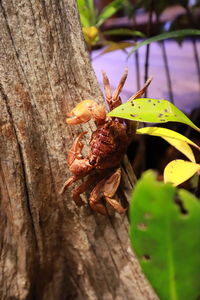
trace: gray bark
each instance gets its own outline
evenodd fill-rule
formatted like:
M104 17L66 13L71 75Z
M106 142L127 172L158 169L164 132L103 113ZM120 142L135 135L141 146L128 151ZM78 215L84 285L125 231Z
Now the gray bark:
M111 299L152 300L157 298L142 275L137 261L131 251L128 238L128 222L126 216L120 216L113 212L107 217L95 214L87 205L81 208L76 207L71 198L70 191L61 196L59 191L69 174L66 164L67 151L77 133L84 129L90 134L94 128L91 123L75 127L67 126L65 122L66 114L76 103L87 98L103 101L102 96L85 48L78 16L75 0L0 0L0 7L0 255L0 300L40 299L49 300L78 299ZM127 162L125 164L120 195L126 201L132 187L133 178Z

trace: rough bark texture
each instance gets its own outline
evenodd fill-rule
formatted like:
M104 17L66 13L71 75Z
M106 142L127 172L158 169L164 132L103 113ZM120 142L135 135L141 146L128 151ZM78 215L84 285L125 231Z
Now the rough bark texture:
M0 0L0 6L0 163L0 296L1 300L43 299L53 300L76 299L111 299L152 300L157 298L142 275L139 266L130 249L127 233L129 228L127 218L116 214L106 217L94 214L87 205L80 209L75 206L68 191L61 197L59 191L69 174L66 165L66 152L80 128L65 126L65 113L71 109L75 103L87 98L103 100L85 49L80 27L75 0ZM126 200L132 186L133 177L125 164L120 197ZM93 125L89 124L83 126L90 134Z

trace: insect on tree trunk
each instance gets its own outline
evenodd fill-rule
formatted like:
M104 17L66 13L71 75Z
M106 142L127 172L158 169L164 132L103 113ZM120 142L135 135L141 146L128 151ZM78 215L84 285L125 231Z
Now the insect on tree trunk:
M87 205L79 210L73 202L68 191L63 195L59 195L59 191L69 174L66 165L66 153L75 135L82 130L81 126L75 127L66 126L65 115L77 102L87 98L103 101L102 96L88 58L83 39L75 0L17 0L0 0L0 169L0 291L0 300L45 299L51 300L76 299L126 299L137 300L157 298L142 275L138 264L130 248L128 238L128 222L126 216L121 216L114 213L107 217L95 214ZM129 164L125 164L120 195L123 200L127 200L133 181ZM90 124L82 126L90 134L94 126Z

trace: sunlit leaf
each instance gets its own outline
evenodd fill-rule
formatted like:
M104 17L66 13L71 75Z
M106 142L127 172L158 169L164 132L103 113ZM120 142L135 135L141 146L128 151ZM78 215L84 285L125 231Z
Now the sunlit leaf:
M196 163L178 159L172 161L165 167L164 174L164 181L166 182L170 182L175 186L176 186L184 182L189 179L196 173L200 171L200 165Z
M171 121L178 122L186 124L190 126L200 132L200 129L182 112L175 106L170 102L166 100L161 100L146 98L140 98L142 99L137 99L129 101L119 106L107 114L110 116L122 118L136 121L154 123L163 123Z
M114 14L120 9L122 8L123 2L125 0L115 0L108 4L108 5L104 7L102 11L98 17L96 25L98 27L102 25L105 21L106 20Z
M77 0L77 3L80 16L82 26L88 27L93 25L95 24L92 24L91 18L91 14L88 4L86 0Z
M80 17L82 26L86 27L91 25L89 20L85 15L81 15Z
M200 276L200 230L200 201L187 191L180 190L179 195L179 204L177 201L177 189L169 184L165 184L161 182L157 182L153 173L147 170L138 182L133 192L130 208L130 236L133 249L138 258L143 271L150 283L161 300L199 300L200 290L199 280Z
M90 24L94 26L95 26L97 21L96 17L97 19L96 12L94 2L94 0L88 0L86 1L87 3L90 14Z
M99 33L98 28L94 26L89 26L91 27L84 27L82 28L86 42L91 46L95 44L97 42Z
M174 147L186 156L190 161L195 162L195 158L192 150L188 144L186 142L171 138L167 137L163 137L164 141L165 140Z
M181 134L174 131L166 128L156 127L146 127L138 129L137 129L136 133L139 134L146 134L154 136L158 136L164 139L178 150L188 157L192 162L195 162L195 158L193 153L191 149L188 145L188 144L192 145L198 149L199 151L200 149L200 147L198 146L189 139Z
M194 35L200 36L200 30L194 29L183 29L179 30L173 31L167 33L163 33L152 37L145 40L139 43L135 46L133 48L129 54L129 56L138 49L143 46L146 45L150 44L150 43L159 41L167 39L172 38L184 37Z
M124 35L132 37L143 37L143 38L145 37L144 33L143 33L139 31L133 30L126 28L119 28L117 29L113 29L104 31L103 34L106 35L112 35L116 36L121 35L125 36Z
M165 137L173 138L178 140L183 141L195 147L199 150L200 150L200 147L188 138L181 134L177 132L167 128L157 127L142 127L144 128L137 129L136 133L139 134L146 134L154 136Z

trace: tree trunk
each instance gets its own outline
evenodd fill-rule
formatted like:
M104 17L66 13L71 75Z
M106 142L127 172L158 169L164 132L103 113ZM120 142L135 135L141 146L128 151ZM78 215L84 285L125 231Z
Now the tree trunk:
M95 214L87 205L81 208L76 207L68 191L63 196L59 195L59 191L69 174L66 164L67 150L77 133L82 130L81 126L72 127L65 124L66 112L83 99L90 98L102 101L102 96L89 60L84 44L75 0L0 0L0 159L0 235L1 249L0 266L1 270L0 281L0 300L40 299L49 300L80 299L126 299L137 300L157 298L142 275L138 264L130 248L128 237L128 222L126 216L121 216L114 213L107 217ZM126 200L132 187L133 178L127 161L123 173L122 187L120 193L121 199ZM93 129L92 123L82 126L90 134Z

